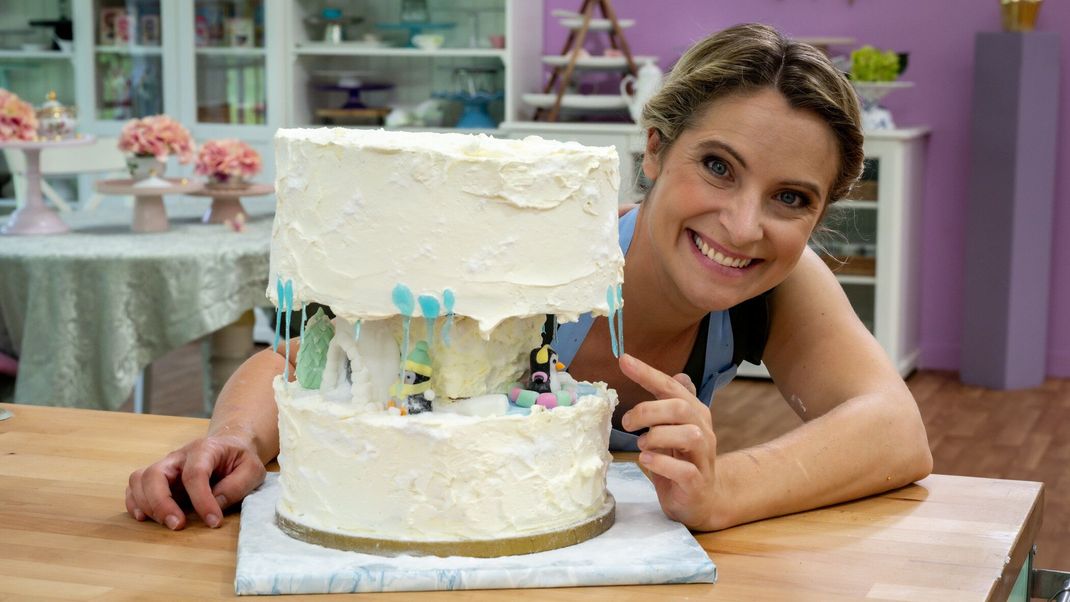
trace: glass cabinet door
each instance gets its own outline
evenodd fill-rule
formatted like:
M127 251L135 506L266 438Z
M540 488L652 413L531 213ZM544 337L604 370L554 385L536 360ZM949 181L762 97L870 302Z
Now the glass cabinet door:
M71 24L69 6L59 0L0 0L0 87L14 93L24 100L36 106L44 102L51 91L55 91L58 100L66 105L74 105L75 99Z
M196 64L196 119L198 123L249 125L264 125L267 121L266 96L267 92L266 51L264 41L264 20L265 2L261 0L196 0L194 4L194 36Z
M163 113L163 78L162 39L165 29L161 24L161 0L96 0L94 69L97 120L121 120Z

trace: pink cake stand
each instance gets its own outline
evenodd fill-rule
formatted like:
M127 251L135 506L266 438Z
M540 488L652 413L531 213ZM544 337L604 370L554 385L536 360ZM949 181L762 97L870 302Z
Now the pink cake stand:
M211 197L213 202L202 218L202 223L222 224L228 219L232 220L241 215L247 217L246 213L240 201L242 197L260 196L274 193L274 187L269 184L251 183L245 186L237 187L215 188L209 184L198 190L189 194L193 196Z
M149 180L137 181L130 179L116 179L97 181L96 190L102 194L134 196L135 201L132 231L144 233L166 231L170 228L163 199L165 195L194 193L203 187L203 182L184 178L155 178L156 184Z
M74 138L57 140L20 141L0 141L0 148L20 149L25 156L27 185L26 190L27 202L12 214L7 222L0 230L0 234L13 235L55 234L68 232L69 228L54 211L45 205L41 193L40 151L52 148L62 148L88 145L96 139L92 136L86 135Z

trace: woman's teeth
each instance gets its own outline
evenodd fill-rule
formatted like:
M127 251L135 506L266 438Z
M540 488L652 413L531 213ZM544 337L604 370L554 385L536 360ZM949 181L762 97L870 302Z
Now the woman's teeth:
M752 259L735 259L729 258L717 251L709 247L702 239L699 235L695 234L693 238L695 246L706 256L713 261L725 267L740 268L746 267L751 263Z

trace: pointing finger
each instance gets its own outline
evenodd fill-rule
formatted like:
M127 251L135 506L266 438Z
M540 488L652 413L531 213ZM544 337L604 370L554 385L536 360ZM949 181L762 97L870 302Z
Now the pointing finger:
M650 393L656 399L679 398L694 398L693 388L690 389L679 381L628 354L623 354L618 361L624 375Z

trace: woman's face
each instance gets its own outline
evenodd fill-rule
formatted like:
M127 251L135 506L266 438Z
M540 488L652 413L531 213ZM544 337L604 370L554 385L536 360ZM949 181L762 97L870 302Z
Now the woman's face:
M667 151L656 154L659 142L655 133L651 135L643 165L645 175L655 182L645 206L642 229L670 279L665 285L674 289L684 302L704 312L725 309L768 290L784 280L796 264L823 211L825 201L839 167L838 147L831 128L814 113L790 107L785 98L773 88L724 97L710 103Z

